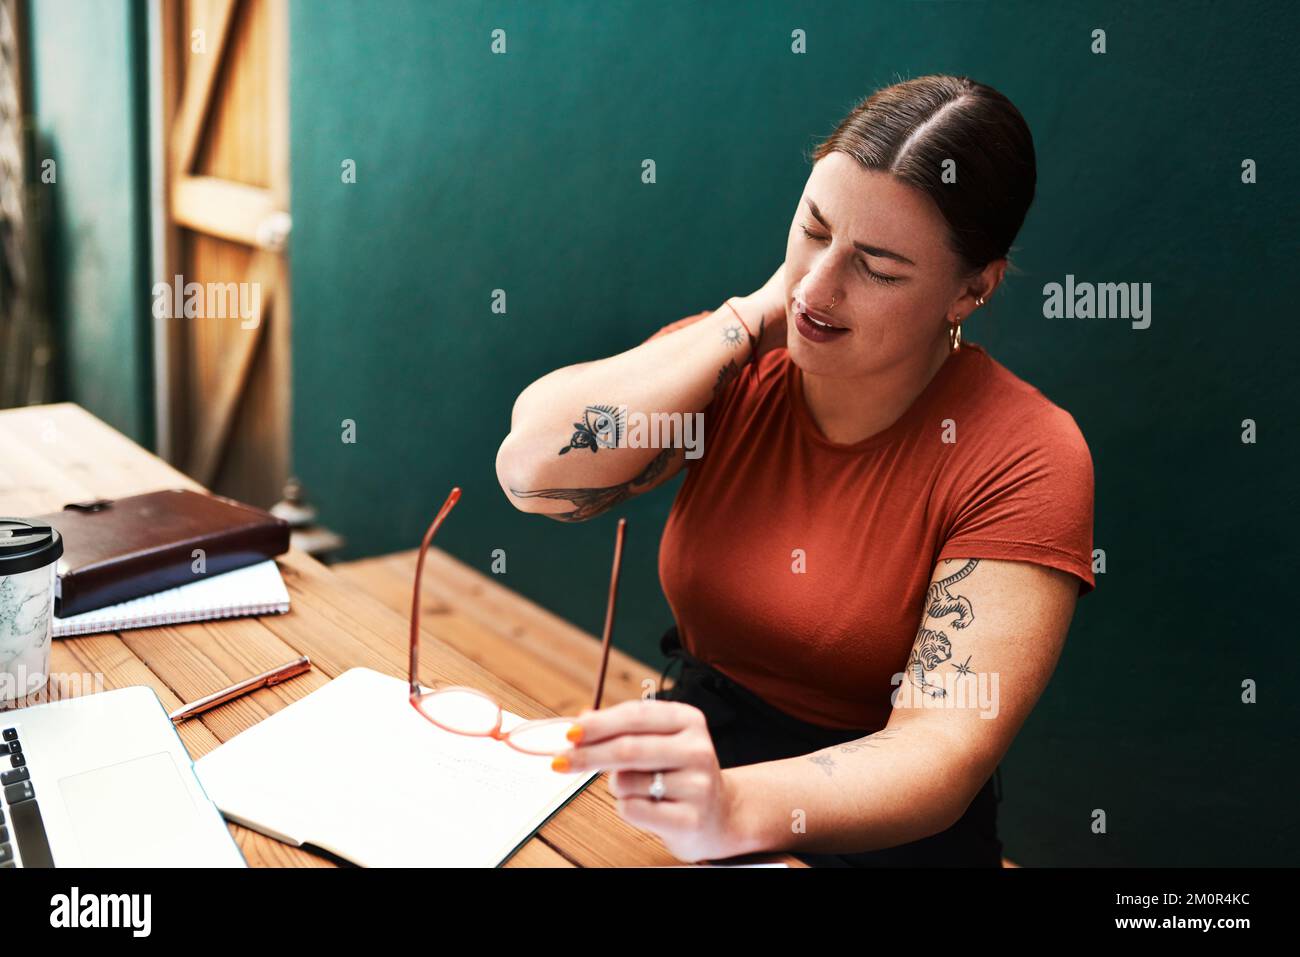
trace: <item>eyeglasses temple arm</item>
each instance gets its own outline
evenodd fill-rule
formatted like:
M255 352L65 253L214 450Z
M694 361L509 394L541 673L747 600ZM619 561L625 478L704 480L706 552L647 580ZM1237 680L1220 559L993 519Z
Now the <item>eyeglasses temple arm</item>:
M626 518L620 518L617 526L615 551L609 589L608 602L602 642L602 652L593 705L593 711L600 708L610 652L612 644L612 633L626 524Z
M418 673L419 626L421 604L420 600L422 573L427 551L436 532L460 497L461 491L460 487L454 487L424 535L418 556L414 582L410 624L409 671L410 694L419 694Z

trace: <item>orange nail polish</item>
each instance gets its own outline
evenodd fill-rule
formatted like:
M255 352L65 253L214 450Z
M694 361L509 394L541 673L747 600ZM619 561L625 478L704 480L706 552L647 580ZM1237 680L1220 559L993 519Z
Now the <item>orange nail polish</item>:
M565 772L569 770L570 762L568 758L564 755L557 755L553 758L552 765L552 769L557 772Z
M570 727L566 733L566 738L570 741L575 743L581 740L584 732L582 726L578 724L575 724Z

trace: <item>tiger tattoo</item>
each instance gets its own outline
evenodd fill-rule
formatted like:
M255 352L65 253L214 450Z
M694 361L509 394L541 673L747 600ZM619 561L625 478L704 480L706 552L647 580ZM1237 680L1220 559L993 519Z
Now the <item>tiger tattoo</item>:
M945 697L948 692L940 685L929 677L938 667L952 658L952 643L942 630L927 628L924 622L920 628L908 662L907 673L912 683L924 693L932 697ZM925 608L925 620L955 617L946 624L956 629L964 629L974 621L973 607L966 598L949 592L950 587L970 575L979 562L973 558L954 574L932 583L926 595ZM967 673L967 666L953 666L963 673Z

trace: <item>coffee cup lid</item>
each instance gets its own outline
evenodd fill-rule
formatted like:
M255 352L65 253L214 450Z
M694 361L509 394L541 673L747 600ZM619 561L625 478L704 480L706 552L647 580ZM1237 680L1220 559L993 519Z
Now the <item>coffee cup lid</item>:
M0 518L0 575L12 575L42 567L57 561L63 554L63 541L58 531L50 526L14 518Z

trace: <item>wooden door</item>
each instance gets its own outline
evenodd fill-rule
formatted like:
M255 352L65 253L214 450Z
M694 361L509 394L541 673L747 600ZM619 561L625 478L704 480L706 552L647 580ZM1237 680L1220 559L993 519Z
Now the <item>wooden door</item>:
M162 87L161 107L166 161L163 279L181 292L199 291L201 315L185 316L175 296L169 317L157 321L164 413L160 418L160 446L164 456L205 486L257 505L267 506L278 500L290 468L290 316L287 260L289 168L288 163L288 0L163 0L160 28ZM245 294L235 307L222 290Z

